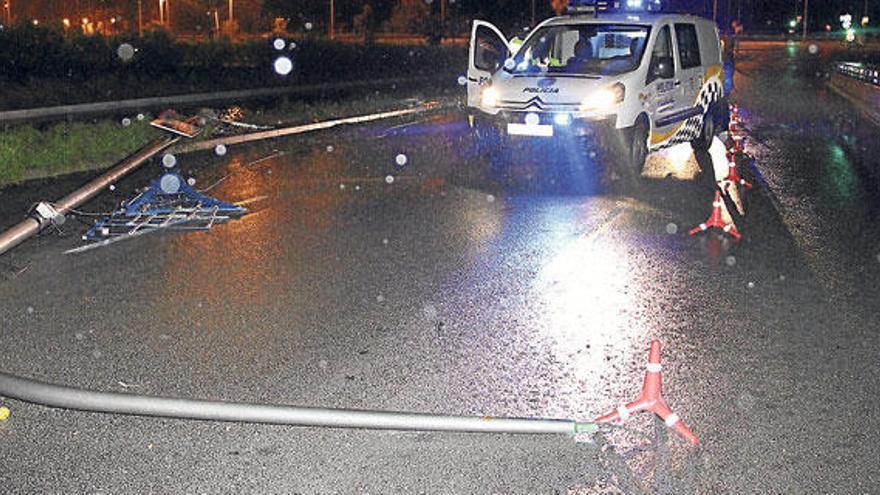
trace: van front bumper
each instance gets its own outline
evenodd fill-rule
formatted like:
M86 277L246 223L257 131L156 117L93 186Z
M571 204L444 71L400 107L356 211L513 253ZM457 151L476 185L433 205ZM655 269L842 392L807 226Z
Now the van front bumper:
M591 115L580 112L547 111L541 112L511 111L502 110L494 115L478 111L474 118L475 124L483 124L493 126L498 133L515 138L541 138L567 136L577 136L588 137L605 133L616 130L616 115L612 114L598 115Z

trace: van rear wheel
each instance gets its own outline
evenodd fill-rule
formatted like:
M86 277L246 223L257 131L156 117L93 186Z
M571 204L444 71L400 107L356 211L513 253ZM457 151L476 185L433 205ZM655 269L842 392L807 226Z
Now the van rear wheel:
M715 135L715 121L713 112L710 109L704 116L700 135L692 141L693 150L702 151L708 150Z

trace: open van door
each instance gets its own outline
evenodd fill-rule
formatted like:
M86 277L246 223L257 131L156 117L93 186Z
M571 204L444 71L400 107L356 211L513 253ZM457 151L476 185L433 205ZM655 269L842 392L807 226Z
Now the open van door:
M467 79L467 102L469 107L478 107L480 103L480 97L481 85L491 77L504 63L511 53L510 46L501 31L493 25L485 21L475 20L473 24L470 40Z

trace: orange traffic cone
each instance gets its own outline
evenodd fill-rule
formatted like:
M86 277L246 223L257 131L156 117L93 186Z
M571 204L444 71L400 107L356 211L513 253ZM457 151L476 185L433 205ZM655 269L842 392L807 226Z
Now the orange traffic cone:
M734 153L730 151L727 152L728 166L728 175L725 180L735 183L739 184L749 189L753 187L752 184L747 181L738 175L736 162Z
M595 419L596 422L623 422L633 413L644 411L653 412L663 420L667 426L673 429L692 445L697 445L698 439L694 433L688 428L666 403L662 395L661 370L661 343L657 340L653 340L650 346L649 357L641 394L637 399L625 405L619 406L616 410Z
M733 224L729 224L724 221L721 210L723 203L721 197L721 191L716 189L712 213L707 221L694 228L689 231L690 236L714 227L721 228L724 232L729 234L739 241L741 237L740 233L738 233Z

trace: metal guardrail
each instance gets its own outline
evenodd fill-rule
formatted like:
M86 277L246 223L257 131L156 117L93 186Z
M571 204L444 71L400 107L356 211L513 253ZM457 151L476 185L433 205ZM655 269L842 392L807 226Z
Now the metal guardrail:
M869 84L880 87L880 66L860 63L849 62L837 63L836 71L842 75L851 78L856 79Z

